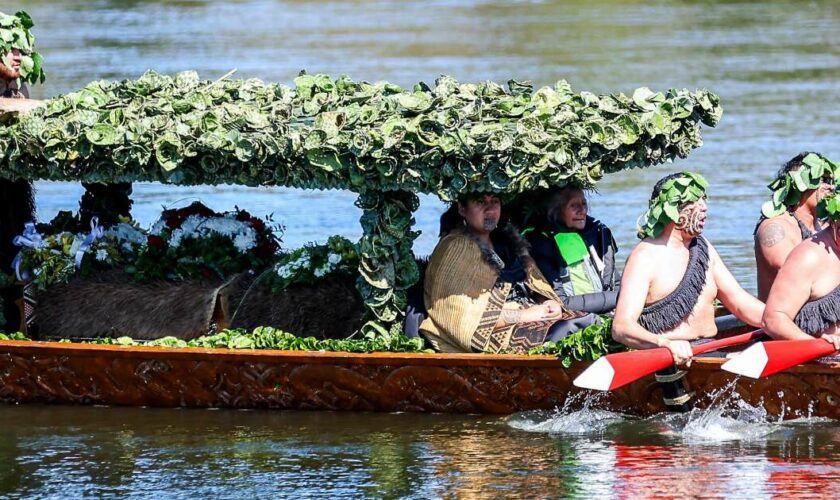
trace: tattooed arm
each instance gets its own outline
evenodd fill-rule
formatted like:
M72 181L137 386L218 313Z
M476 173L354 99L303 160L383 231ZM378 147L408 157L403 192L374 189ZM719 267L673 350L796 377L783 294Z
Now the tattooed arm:
M800 232L798 227L789 215L784 215L766 220L761 223L755 236L755 252L757 271L758 298L765 301L778 272L793 249L801 240Z

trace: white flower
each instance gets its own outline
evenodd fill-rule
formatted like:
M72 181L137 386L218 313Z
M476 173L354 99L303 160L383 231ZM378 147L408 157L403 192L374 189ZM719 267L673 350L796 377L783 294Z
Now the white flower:
M233 240L234 245L240 253L245 253L252 249L256 246L256 232L250 228L246 228L247 230L243 232L236 235Z
M175 248L179 247L182 239L185 235L185 231L182 229L177 229L172 232L169 243L171 248Z
M102 262L106 262L108 259L108 254L107 250L103 249L99 249L96 251L95 258L96 260Z
M150 230L150 234L155 235L159 235L161 234L163 230L167 228L165 221L163 219L159 219L151 228Z
M288 265L278 265L275 269L276 274L281 278L287 279L293 276L293 269Z
M342 258L341 254L331 253L328 258L328 263L335 267L337 265L341 262Z
M320 278L326 275L328 271L324 268L316 268L313 274L316 278Z
M120 223L105 231L105 236L114 238L119 242L126 242L140 245L146 242L147 237L145 233L142 231L129 224L124 223Z

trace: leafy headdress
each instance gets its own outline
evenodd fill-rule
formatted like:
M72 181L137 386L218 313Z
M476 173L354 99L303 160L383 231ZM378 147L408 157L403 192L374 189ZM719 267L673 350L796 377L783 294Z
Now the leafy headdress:
M785 172L767 187L773 192L772 199L762 204L762 214L768 218L777 216L794 207L798 204L805 192L819 188L820 184L827 181L834 184L840 176L840 165L816 153L809 153L801 161L801 167Z
M679 221L679 212L684 205L695 202L704 197L709 184L702 175L690 172L681 172L681 173L665 181L657 195L651 198L648 210L639 218L645 222L638 224L638 231L637 235L640 239L657 237L664 229L667 223Z
M8 15L0 12L0 56L2 56L2 64L11 67L10 58L12 49L19 49L22 57L20 69L21 78L22 82L41 83L45 82L45 75L43 71L43 57L38 53L33 51L35 39L30 30L34 24L30 16L25 11L19 11L12 15Z

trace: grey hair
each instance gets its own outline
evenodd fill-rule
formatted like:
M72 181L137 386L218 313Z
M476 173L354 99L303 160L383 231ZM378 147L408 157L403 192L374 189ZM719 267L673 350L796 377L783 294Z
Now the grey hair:
M575 192L579 192L585 195L584 191L580 188L576 186L565 186L555 192L549 197L546 208L546 217L549 222L554 225L558 225L562 224L561 215L562 210L568 203L572 194Z

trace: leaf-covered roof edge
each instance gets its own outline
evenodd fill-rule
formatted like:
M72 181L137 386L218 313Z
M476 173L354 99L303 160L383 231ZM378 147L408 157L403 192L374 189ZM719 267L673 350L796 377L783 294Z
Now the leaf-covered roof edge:
M434 194L446 200L468 191L517 192L569 183L591 188L605 173L654 165L683 156L702 144L700 125L715 126L723 113L717 95L706 90L671 89L663 93L640 87L632 95L575 93L565 80L536 90L528 83L509 81L506 88L492 81L465 85L448 76L440 76L432 87L420 82L409 90L387 82L370 83L302 73L294 81L294 87L252 79L201 81L195 72L183 72L173 77L149 71L136 80L92 82L78 92L56 97L10 126L0 126L0 177L105 182L157 181L176 184L218 184L271 185L320 189L342 189L356 192L404 190Z

